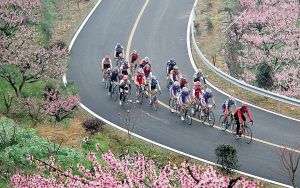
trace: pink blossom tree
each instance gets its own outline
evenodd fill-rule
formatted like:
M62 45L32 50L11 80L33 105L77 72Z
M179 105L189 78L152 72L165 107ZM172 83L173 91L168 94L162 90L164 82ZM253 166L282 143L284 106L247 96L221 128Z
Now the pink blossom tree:
M300 68L299 64L300 60L300 31L299 24L300 2L297 0L288 0L284 1L278 0L265 0L261 1L247 0L239 0L240 14L234 17L235 23L232 29L231 36L233 40L239 44L238 55L237 59L244 71L244 76L247 82L250 82L256 79L255 75L258 65L265 63L271 66L273 71L271 73L274 80L274 91L292 97L300 97Z
M60 95L58 91L54 90L49 90L51 91L46 91L46 98L43 103L42 106L41 112L47 115L49 115L55 117L56 121L61 121L66 118L70 117L72 114L77 108L80 102L79 96L77 95L69 95L66 97Z
M44 47L37 41L38 35L33 25L39 22L41 15L41 8L38 0L24 0L20 1L10 0L5 0L0 2L0 77L4 79L11 87L14 91L17 97L20 97L21 91L25 84L33 83L39 81L43 78L58 78L65 72L67 67L66 60L68 56L68 52L66 48L63 48L57 45L51 45L48 47Z
M97 159L95 153L89 152L88 156L93 166L90 170L79 164L77 166L81 174L82 175L75 175L71 169L65 170L55 164L55 159L53 158L45 162L38 159L30 158L31 161L37 163L38 166L42 171L47 170L51 173L47 176L41 175L41 173L30 176L24 176L19 173L15 175L11 178L12 184L17 188L24 188L28 187L33 188L37 187L41 188L76 187L88 188L99 187L155 187L159 188L166 187L184 187L188 188L193 187L214 188L227 187L239 187L252 188L257 186L255 182L240 177L232 181L229 177L218 174L211 166L207 166L192 164L185 162L179 166L169 163L162 167L157 167L155 162L146 158L143 154L129 154L124 156L120 159L116 158L110 151L102 155L102 161L104 161L106 165L101 165Z

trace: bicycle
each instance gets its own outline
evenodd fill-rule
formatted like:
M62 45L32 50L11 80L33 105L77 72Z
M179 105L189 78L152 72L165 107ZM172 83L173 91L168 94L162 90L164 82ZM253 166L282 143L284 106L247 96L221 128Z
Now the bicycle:
M106 89L108 89L109 85L109 79L110 71L106 70L103 70L103 79L104 79L103 83Z
M113 100L116 101L117 100L119 95L118 90L118 83L114 82L110 83L112 84L111 93L111 95L110 95Z
M240 130L240 134L243 135L244 139L247 144L250 144L252 141L252 132L250 126L253 126L253 122L251 121L250 121L245 124L241 124ZM236 129L237 125L235 120L234 123L233 122L231 127L232 135L235 136L236 136Z
M190 105L186 106L184 105L183 113L184 115L184 119L190 126L192 123L192 115L190 107Z
M143 85L138 85L137 88L137 99L142 106L144 95L144 90L145 90Z
M224 114L220 116L219 120L219 124L220 128L224 131L226 130L231 126L234 119L232 112L229 111L227 115L227 118L225 122L225 118Z
M200 113L201 104L201 100L200 99L196 99L196 100L191 106L191 110L193 117L198 113Z
M179 106L177 100L178 102L178 98L172 99L170 97L169 102L169 108L171 113L178 112Z
M215 117L213 111L215 107L215 105L213 105L209 104L208 107L202 108L204 107L201 107L200 112L199 114L198 112L198 119L203 123L207 120L208 120L209 126L213 127L215 122Z
M121 100L121 106L123 106L126 101L127 103L127 100L129 92L129 87L130 86L126 85L125 86L122 92L123 92L123 94Z
M151 99L152 103L151 104L155 111L159 110L158 109L158 98L157 94L158 95L156 90L155 94L151 94Z
M124 58L120 56L119 57L115 57L116 67L120 68L121 67L121 63Z

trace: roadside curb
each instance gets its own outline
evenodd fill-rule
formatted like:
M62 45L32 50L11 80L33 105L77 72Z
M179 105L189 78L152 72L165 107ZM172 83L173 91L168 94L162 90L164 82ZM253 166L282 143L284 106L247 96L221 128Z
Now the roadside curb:
M185 156L211 165L218 166L220 166L219 165L213 162L200 158L172 148L156 142L139 135L131 132L130 131L131 135L132 135L140 139L153 144L160 147L164 148L168 150ZM102 1L103 0L99 0L97 3L82 23L81 25L72 39L68 48L70 52L80 32L92 14ZM80 103L80 107L95 117L116 128L124 132L128 132L129 131L103 118L95 113L87 107L84 104ZM263 181L285 187L292 188L292 186L291 186L277 182L267 179L250 174L236 170L233 170L233 171L242 175L257 179ZM62 80L66 86L67 82L66 74L64 74ZM192 15L192 13L191 13L188 24L188 30L189 32ZM191 61L192 65L195 70L197 70L197 68L194 61ZM191 50L188 44L189 43L187 43L189 51L189 55L190 57ZM198 0L196 0L194 6L196 5Z

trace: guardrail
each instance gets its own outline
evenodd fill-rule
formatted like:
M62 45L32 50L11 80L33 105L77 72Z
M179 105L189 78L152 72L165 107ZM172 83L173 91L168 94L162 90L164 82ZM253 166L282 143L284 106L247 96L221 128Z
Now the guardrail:
M193 46L198 56L203 62L206 66L208 66L211 70L224 79L235 85L239 87L247 90L273 99L278 101L300 107L300 100L299 100L285 96L268 91L261 88L256 87L246 83L243 81L237 79L227 74L216 67L211 63L209 61L204 55L199 48L195 39L195 29L194 25L195 17L195 8L197 4L197 1L194 5L191 15L190 24L190 33Z

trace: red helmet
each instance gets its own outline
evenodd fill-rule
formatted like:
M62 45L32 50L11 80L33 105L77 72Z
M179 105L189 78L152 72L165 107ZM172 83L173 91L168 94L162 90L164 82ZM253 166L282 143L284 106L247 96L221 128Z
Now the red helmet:
M243 102L241 109L244 111L248 110L248 106L244 103Z
M106 62L107 61L111 60L110 59L110 58L107 54L105 57Z

